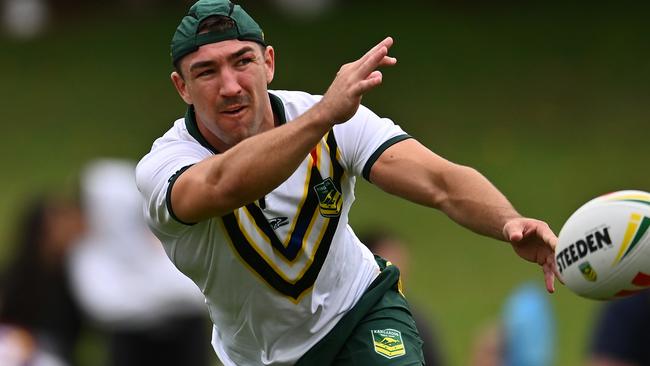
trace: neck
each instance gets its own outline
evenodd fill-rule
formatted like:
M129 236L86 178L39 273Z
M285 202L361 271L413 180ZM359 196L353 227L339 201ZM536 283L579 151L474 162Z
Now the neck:
M205 123L201 119L199 115L195 114L196 124L200 133L211 146L219 152L224 152L231 148L244 139L269 130L280 125L282 122L279 116L275 112L270 102L268 99L263 108L263 119L256 131L252 131L251 135L245 137L241 140L224 141L209 130Z
M215 150L219 152L223 152L234 146L226 143L212 133L205 125L201 120L200 117L196 116L196 120L198 129L200 133L205 139Z

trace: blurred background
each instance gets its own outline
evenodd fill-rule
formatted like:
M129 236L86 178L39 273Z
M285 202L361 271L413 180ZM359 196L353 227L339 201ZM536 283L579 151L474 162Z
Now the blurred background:
M546 220L556 232L577 206L598 195L620 189L650 190L648 131L650 124L650 29L647 16L650 6L631 1L604 2L562 1L527 2L454 0L397 2L361 0L260 0L239 2L258 20L276 51L276 76L271 89L296 89L322 95L342 63L352 61L387 34L396 38L391 54L398 58L398 66L384 71L384 86L364 97L364 103L380 115L389 117L435 152L451 160L477 168L497 185L523 214ZM28 202L38 195L77 198L83 169L93 160L106 157L137 161L186 109L170 83L169 40L190 2L162 0L81 1L67 0L2 0L2 28L0 47L2 126L0 149L3 172L0 187L0 269L6 269L21 246L19 223ZM526 281L542 282L541 270L518 259L507 245L463 230L439 213L391 197L359 179L357 201L351 213L351 224L358 230L386 227L407 241L411 259L406 294L435 325L438 342L450 365L469 365L472 346L483 325L499 316L510 293ZM598 302L582 299L562 287L548 299L555 319L555 365L583 365ZM72 351L78 365L103 365L109 351L95 324L81 333L81 344ZM0 283L7 288L9 280L5 275Z

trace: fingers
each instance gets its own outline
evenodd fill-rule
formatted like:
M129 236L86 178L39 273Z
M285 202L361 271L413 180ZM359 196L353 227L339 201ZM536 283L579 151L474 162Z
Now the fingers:
M507 236L509 241L512 242L517 242L522 240L523 238L523 232L519 231L512 231L514 232L510 232Z
M393 41L392 37L386 37L386 38L373 47L360 58L359 61L363 62L367 59L371 57L375 53L385 46L386 50L387 50L393 45Z
M388 56L388 49L393 45L393 38L387 37L372 48L366 54L356 61L341 66L334 80L324 95L320 105L330 105L326 113L329 120L335 123L342 123L348 120L357 110L362 97L364 93L376 87L382 83L383 77L382 73L376 70L380 67L394 65L397 61L395 58Z
M553 293L555 291L554 282L556 278L563 286L564 283L558 269L557 263L553 252L547 256L546 261L543 263L542 268L544 273L546 288L549 293Z
M507 222L503 228L503 236L514 245L515 249L521 257L530 261L538 263L542 268L544 275L545 287L549 293L555 292L555 277L562 283L555 257L555 249L557 242L557 237L546 223L538 220L525 218L517 218Z
M396 58L388 56L388 49L393 45L393 40L390 36L385 39L370 50L360 59L354 64L357 64L357 71L360 77L365 79L368 75L379 67L396 65L397 61Z
M564 285L564 282L558 268L556 259L553 253L553 258L551 258L552 264L552 268L555 276L562 285Z
M547 224L546 224L542 222L541 221L536 230L539 237L540 236L545 243L547 244L554 250L557 244L557 240L558 240L556 236Z
M557 265L555 265L554 268L554 272L555 276L562 285L564 285L565 284L558 270Z
M505 224L503 231L505 237L512 242L517 242L521 240L525 237L528 238L534 235L542 239L550 248L554 250L557 244L557 237L547 224L541 221L532 219L523 219L521 220L514 220Z
M338 74L343 78L347 77L350 82L351 92L356 96L360 96L381 84L383 77L382 73L375 69L385 66L391 66L397 63L396 58L387 55L388 49L393 43L392 37L387 37L370 50L360 59L350 64L345 65Z
M373 71L365 80L361 81L357 84L357 90L355 90L355 94L360 95L364 93L381 84L383 77L382 73L379 71Z
M391 66L397 63L396 58L387 55L389 49L382 47L367 58L363 61L361 61L357 70L360 77L364 77L379 67L386 66Z
M554 252L557 242L557 238L547 224L540 222L535 229L537 236L541 238L545 244L549 247L550 251L542 266L544 274L546 287L548 292L552 294L555 290L554 283L555 277L563 284L557 265Z
M513 242L517 242L523 239L524 235L524 227L520 219L515 221L511 221L506 224L503 229L503 235L507 241Z
M552 267L553 267L552 263L546 262L542 267L544 275L546 288L549 293L554 293L555 291L554 282L555 278L555 274Z

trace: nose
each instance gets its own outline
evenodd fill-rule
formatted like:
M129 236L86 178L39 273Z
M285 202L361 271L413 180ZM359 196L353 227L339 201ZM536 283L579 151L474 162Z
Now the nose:
M241 85L239 83L236 72L230 69L223 69L221 75L221 79L220 94L225 97L230 97L239 95L242 91Z

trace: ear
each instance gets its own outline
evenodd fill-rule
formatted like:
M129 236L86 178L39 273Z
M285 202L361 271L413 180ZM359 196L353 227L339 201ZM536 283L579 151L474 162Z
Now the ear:
M274 77L275 66L274 51L273 47L271 46L267 46L264 52L265 52L265 56L264 61L266 69L267 83L268 84L270 84Z
M185 102L185 103L189 105L193 104L192 99L187 89L187 85L185 81L181 75L177 71L173 71L171 75L171 79L177 91L180 96Z

